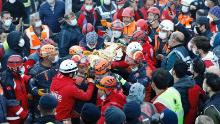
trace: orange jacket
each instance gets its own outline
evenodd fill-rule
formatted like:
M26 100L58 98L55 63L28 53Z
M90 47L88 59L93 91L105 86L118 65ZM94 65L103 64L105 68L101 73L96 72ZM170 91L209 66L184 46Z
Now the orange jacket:
M193 20L193 18L192 18L188 15L180 14L178 17L179 22L185 26L187 28L191 28L191 24Z
M124 27L124 33L123 31L124 35L131 36L132 36L134 32L136 29L136 22L134 21L132 22L127 26Z
M41 33L41 35L39 38L35 33L33 27L31 26L25 30L25 32L30 41L29 40L30 46L30 54L31 54L36 51L36 50L40 48L40 43L42 39L44 40L49 38L49 30L48 26L44 25L42 25L42 29L43 29Z

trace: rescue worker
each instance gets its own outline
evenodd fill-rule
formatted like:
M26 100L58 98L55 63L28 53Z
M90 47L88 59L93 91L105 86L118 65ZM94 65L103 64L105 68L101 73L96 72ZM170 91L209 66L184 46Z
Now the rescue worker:
M117 90L117 82L115 78L111 76L104 76L96 86L98 89L98 94L103 101L102 100L101 107L101 117L98 122L97 124L104 124L105 120L104 114L105 116L105 111L111 106L115 106L121 109L123 109L123 107L126 102L126 98L124 94L123 94L121 90Z
M154 48L156 59L157 60L156 63L156 67L160 67L162 61L164 57L168 52L168 40L171 34L174 30L174 23L172 21L168 20L163 20L160 24L159 28L160 30L158 35L155 35Z
M95 31L95 27L90 23L87 23L83 25L82 30L82 34L85 36L87 33Z
M40 45L42 40L44 40L49 39L51 32L50 34L50 30L48 26L47 25L43 25L41 19L40 21L39 13L35 13L30 16L30 24L31 26L26 29L25 32L25 40L27 40L29 42L30 46L30 54L35 53L39 48L40 50Z
M25 119L27 118L28 112L28 95L27 90L26 88L28 83L29 77L26 75L24 75L23 58L19 55L12 55L8 58L7 65L7 70L4 71L1 75L1 84L3 88L5 96L8 102L7 111L7 121L11 124L19 124L24 123Z
M149 35L152 40L153 41L155 41L155 35L158 34L159 30L158 32L158 28L160 24L159 19L160 21L160 10L156 7L150 7L147 12L147 19L149 24L150 30ZM152 42L151 41L151 45L154 46L154 42Z
M211 38L213 35L213 34L210 30L209 19L206 17L200 17L196 19L196 21L194 29L194 33L199 36L205 36L211 39Z
M124 9L125 5L125 3L128 1L126 0L116 0L117 10L113 17L113 20L120 19L118 20L123 21L122 13Z
M123 37L123 34L124 24L118 19L116 20L115 21L111 23L111 29L108 34L107 34L105 38L105 42L111 42L120 43L126 46L128 44Z
M81 9L80 12L80 14L77 21L78 22L78 26L81 28L82 28L84 24L89 23L90 23L94 26L96 26L96 22L98 21L97 19L97 15L95 10L94 9L93 4L93 0L85 0L84 3L84 4Z
M134 13L134 20L136 21L143 18L142 12L140 10L138 6L139 0L129 0L129 7L131 7L133 9Z
M64 21L61 27L61 32L59 33L59 37L57 42L58 44L59 51L59 55L61 58L67 56L69 52L69 48L74 45L78 45L79 43L83 38L83 36L78 26L77 25L77 19L74 13L72 12L66 14L63 21Z
M122 14L123 20L124 25L125 23L123 34L124 32L125 37L131 37L134 32L136 29L136 24L134 18L135 15L134 12L133 8L129 7L128 7L124 9Z
M142 19L138 19L140 20L137 20L136 24L137 26L137 30L140 30L145 31L146 34L149 34L150 29L149 31L150 28L147 22L147 20ZM151 40L150 37L148 38ZM149 41L151 42L153 41Z
M85 91L82 90L77 87L75 83L75 78L78 72L78 69L76 63L72 60L66 59L68 60L64 60L60 65L59 69L59 73L53 78L52 83L50 89L52 94L56 97L58 101L58 105L56 109L56 118L58 121L62 121L64 123L71 123L71 119L73 120L72 123L77 124L79 124L79 120L80 114L75 112L76 107L75 109L76 100L78 100L87 101L91 99L93 93L94 87L94 82L91 78L87 80L88 85L88 89Z
M29 74L31 77L30 82L29 80L29 85L31 92L31 93L33 96L33 100L31 105L32 110L31 111L33 115L33 117L37 117L39 116L39 112L37 108L38 102L41 96L45 95L45 94L50 92L50 87L52 80L52 79L57 73L58 68L56 64L56 63L59 60L57 51L53 45L48 45L45 45L40 48L40 61L35 64L29 72Z
M147 13L148 9L152 6L154 6L154 0L145 0L143 4L143 6L144 7L140 8L140 11L143 13L141 14L145 17L143 19L147 20Z
M182 60L187 63L190 64L190 61L191 59L187 50L184 45L184 38L185 38L183 34L184 33L182 33L178 31L172 33L169 40L168 39L168 43L170 51L164 59L163 59L161 67L169 71L170 70L173 68L174 63L178 60Z
M152 83L151 85L154 90L156 93L156 95L152 101L155 106L160 114L162 112L167 108L171 110L176 113L178 120L178 124L183 124L184 120L184 113L182 105L180 93L173 87L168 87L169 79L168 77L169 73L169 72L163 69L159 69L155 71L154 71L152 75Z
M12 23L13 19L14 18L12 18L10 13L6 11L5 11L1 13L1 19L2 19L0 23L1 26L0 29L2 33L9 33L15 30L16 28L14 24Z
M104 5L98 6L96 11L97 11L98 20L103 21L101 20L106 20L108 22L112 22L113 20L113 15L116 13L117 7L114 1L112 0L103 0L103 4Z
M193 18L191 18L190 7L191 3L195 0L181 0L181 7L182 5L181 9L181 13L178 17L179 22L185 26L186 28L191 29L191 25L193 21Z

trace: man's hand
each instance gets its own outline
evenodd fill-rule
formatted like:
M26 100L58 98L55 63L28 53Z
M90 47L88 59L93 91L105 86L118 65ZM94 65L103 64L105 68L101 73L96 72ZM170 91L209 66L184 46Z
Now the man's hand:
M157 60L163 60L164 58L165 57L161 54L158 54L156 57Z
M40 96L44 96L46 94L44 89L38 89L38 95Z

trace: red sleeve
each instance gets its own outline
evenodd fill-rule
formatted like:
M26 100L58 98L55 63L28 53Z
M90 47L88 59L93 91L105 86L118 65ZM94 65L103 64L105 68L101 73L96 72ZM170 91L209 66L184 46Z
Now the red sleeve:
M79 27L82 28L83 26L84 15L82 14L80 14L80 15L77 22Z
M158 112L158 113L162 113L166 108L163 104L159 103L155 103L154 105L156 108Z
M80 100L87 101L91 99L93 92L94 88L94 84L90 83L89 83L87 91L85 92L82 90L78 88L74 85L75 86L72 86L70 91L72 92L72 97L73 97Z
M129 66L124 60L122 61L116 61L112 62L111 67L113 69L118 67L121 68L127 68Z
M22 119L25 119L27 117L28 113L27 111L23 109L20 105L16 106L11 106L8 108L8 112L9 111L14 113Z
M2 1L3 0L0 0L0 12L2 12L2 3L3 5Z

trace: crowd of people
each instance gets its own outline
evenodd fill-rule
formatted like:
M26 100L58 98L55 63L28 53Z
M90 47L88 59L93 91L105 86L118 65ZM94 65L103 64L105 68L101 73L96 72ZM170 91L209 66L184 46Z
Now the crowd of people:
M130 124L220 124L220 17L220 0L214 0L64 0L37 0L10 0L4 1L0 0L0 9L1 13L0 24L0 124L7 124Z

